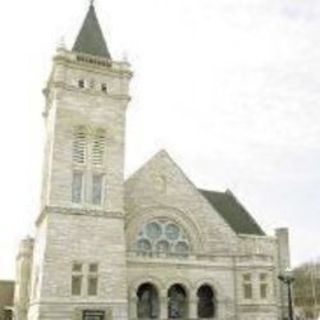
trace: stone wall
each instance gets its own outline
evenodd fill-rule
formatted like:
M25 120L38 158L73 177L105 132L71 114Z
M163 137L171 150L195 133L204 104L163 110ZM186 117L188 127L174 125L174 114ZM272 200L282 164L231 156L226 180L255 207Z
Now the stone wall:
M193 184L188 179L165 151L161 151L140 170L126 182L125 189L125 203L127 215L127 239L128 249L130 249L134 243L138 227L147 222L154 217L161 216L166 216L179 224L183 224L189 231L189 236L194 239L195 249L198 254L218 254L231 255L237 251L237 237L230 227L225 222L223 218L216 212L205 198L201 195ZM163 179L159 184L159 178Z
M112 308L112 313L121 314L120 318L126 318L127 302L127 293L126 270L123 224L122 218L104 213L81 214L81 212L66 211L52 211L47 213L47 222L48 226L45 255L45 260L42 266L42 275L39 295L32 300L29 319L32 319L31 313L37 313L36 306L40 306L39 312L42 318L54 317L62 319L73 318L77 310L97 308L101 309ZM71 290L72 267L75 262L83 264L82 281L82 290L80 296L73 296ZM98 296L89 296L87 292L87 281L89 277L88 266L93 263L98 265Z
M27 238L21 241L18 254L16 260L16 278L14 300L15 310L14 314L16 320L26 320L28 312L29 307L31 280L32 263L33 259L33 254L34 240L31 238Z
M189 317L193 319L197 318L197 289L203 284L210 284L216 295L217 303L217 312L216 319L263 319L267 320L278 319L278 293L275 285L277 272L276 260L278 251L276 237L237 235L233 231L217 211L203 197L166 152L161 151L126 182L125 191L127 247L129 252L128 265L130 319L136 319L137 288L140 284L149 282L156 285L160 293L162 304L161 318L166 318L167 314L166 299L170 286L176 283L184 285L187 289L189 301ZM137 238L142 226L156 218L169 219L183 228L193 246L189 256L183 260L171 256L160 258L156 256L140 256L135 253ZM252 299L244 299L243 286L243 274L251 274L253 295ZM260 274L267 274L268 294L266 299L260 298Z
M103 210L122 211L123 207L123 183L125 114L127 105L130 98L128 94L128 87L131 74L127 63L116 63L111 67L104 67L82 63L76 61L77 54L62 51L55 57L53 69L46 91L47 106L45 114L47 125L47 144L44 167L43 206L76 207L80 206L71 203L71 196L72 174L73 170L84 171L86 184L90 183L90 176L94 170L99 173L106 174L103 203L101 207ZM73 140L74 128L80 125L86 126L89 133L97 128L106 130L106 151L104 155L104 165L100 168L94 168L87 162L82 165L75 166L72 162ZM89 195L87 191L84 194L85 200L80 207L92 208L88 199ZM107 92L102 92L100 87L103 82L107 85ZM84 81L85 87L80 89L78 81ZM87 146L92 149L92 144Z
M118 319L127 319L127 285L126 256L123 215L124 153L125 115L129 99L129 82L132 75L127 62L110 62L103 58L86 56L60 49L55 57L51 75L45 90L46 102L45 115L47 131L47 145L45 149L45 156L42 201L42 210L37 222L31 285L31 299L28 319L72 319L81 317L81 310L92 309L105 310L107 314ZM74 131L77 126L84 126L89 134L85 147L87 157L83 163L73 162L73 151ZM103 141L105 150L101 164L97 165L92 161L93 133L98 129L103 129L106 136ZM72 177L74 171L80 171L84 174L81 203L72 203ZM76 296L71 293L72 269L75 263L80 263L83 267L81 294ZM98 264L98 295L88 296L89 264ZM102 198L101 204L92 204L92 186L93 174L103 175Z

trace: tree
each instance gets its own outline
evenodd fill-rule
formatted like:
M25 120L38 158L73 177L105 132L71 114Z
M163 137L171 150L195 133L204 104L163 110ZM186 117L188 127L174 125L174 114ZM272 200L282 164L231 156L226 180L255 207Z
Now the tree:
M315 319L319 316L320 306L320 262L315 263L313 262L308 262L301 265L294 269L293 273L294 273L295 280L293 290L294 288L294 303L296 308L307 318Z

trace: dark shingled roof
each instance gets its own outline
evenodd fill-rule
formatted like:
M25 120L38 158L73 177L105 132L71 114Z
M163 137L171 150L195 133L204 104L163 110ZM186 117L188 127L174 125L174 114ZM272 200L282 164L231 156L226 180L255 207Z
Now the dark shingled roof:
M101 29L96 14L95 10L93 5L90 5L89 9L81 29L76 40L74 45L72 51L103 57L111 59L111 56L108 49Z
M221 215L224 219L234 231L238 234L247 234L264 236L265 234L261 228L246 209L242 205L232 193L231 191L221 192L210 191L204 190L199 190L201 193L209 202Z

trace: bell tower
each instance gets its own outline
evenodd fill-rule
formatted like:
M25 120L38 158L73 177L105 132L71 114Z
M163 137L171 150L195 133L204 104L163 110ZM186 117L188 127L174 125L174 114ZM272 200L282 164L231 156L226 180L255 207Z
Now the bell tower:
M123 198L124 172L125 120L127 106L129 101L129 84L132 74L129 64L125 61L113 61L99 24L92 1L72 50L68 50L63 47L58 48L54 58L52 71L45 91L46 104L44 115L46 126L46 140L41 203L41 213L37 221L37 229L34 246L28 319L108 319L127 319L127 296Z
M46 98L46 109L44 114L47 128L46 158L44 172L42 202L44 208L48 206L54 207L91 208L117 212L122 212L122 201L124 146L125 117L127 105L130 99L128 91L129 81L132 75L127 62L117 62L112 60L97 19L94 7L92 3L71 52L59 47L53 62L53 66L47 87L44 91Z

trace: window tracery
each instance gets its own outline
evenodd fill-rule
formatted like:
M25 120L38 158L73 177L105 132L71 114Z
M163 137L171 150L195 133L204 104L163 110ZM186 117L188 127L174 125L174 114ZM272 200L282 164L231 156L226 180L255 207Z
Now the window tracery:
M143 226L140 231L136 243L136 249L139 255L144 256L154 256L158 257L169 256L175 256L181 258L187 258L190 252L190 247L189 242L184 231L176 224L171 221L163 219L158 219L160 220L155 220L148 223Z

